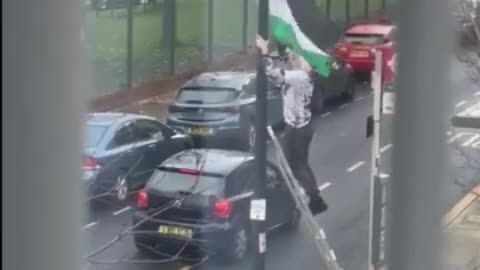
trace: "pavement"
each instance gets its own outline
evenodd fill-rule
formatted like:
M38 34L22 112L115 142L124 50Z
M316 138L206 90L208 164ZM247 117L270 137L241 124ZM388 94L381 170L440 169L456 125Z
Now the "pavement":
M447 263L448 269L476 270L480 269L480 185L479 185L466 195L463 199L459 201L445 217L445 221L447 236Z
M372 93L363 87L359 87L358 95L352 103L333 102L327 106L324 112L316 116L313 121L315 132L310 151L310 162L319 181L318 185L323 187L323 194L330 206L329 211L316 218L325 231L330 245L334 250L341 267L346 270L367 270L370 179L371 139L365 139L365 123L368 115L372 113ZM446 212L465 196L465 190L469 184L475 182L477 168L468 168L468 155L477 153L480 146L480 132L466 129L458 129L451 127L447 132L447 142L450 150L451 168L451 175L445 183L439 183L445 189L445 196L440 196ZM303 227L294 233L273 232L268 236L267 251L267 269L290 270L318 269L319 254L314 247L312 237ZM85 241L84 254L88 254L115 238L124 229L130 227L133 200L122 204L115 202L98 203L89 207L83 230ZM109 261L102 263L85 263L85 269L174 270L185 270L193 267L177 262L160 262L151 257L144 257L138 254L128 234L94 258ZM480 92L476 92L466 76L461 64L452 59L452 70L450 81L452 88L450 92L452 114L468 107L480 100ZM142 101L124 108L123 110L148 114L164 121L168 104L176 96L173 91L167 95ZM244 261L233 265L225 265L211 260L192 268L213 270L220 269L225 270L250 269L254 266L249 258ZM385 126L381 142L383 171L389 173L390 156L395 146L391 144L389 129ZM268 145L269 157L273 159L271 143ZM138 262L126 262L125 258L141 260ZM464 249L471 251L470 247L460 246ZM453 179L460 179L461 186ZM478 247L478 242L471 244Z

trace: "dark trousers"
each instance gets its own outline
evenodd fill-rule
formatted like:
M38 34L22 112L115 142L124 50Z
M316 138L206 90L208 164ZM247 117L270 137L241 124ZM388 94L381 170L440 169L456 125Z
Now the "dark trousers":
M300 128L295 128L291 127L287 124L285 129L285 133L283 143L283 150L286 158L291 168L294 175L305 190L309 196L313 194L319 194L318 186L313 172L308 161L310 143L312 141L314 130L310 122L307 126Z

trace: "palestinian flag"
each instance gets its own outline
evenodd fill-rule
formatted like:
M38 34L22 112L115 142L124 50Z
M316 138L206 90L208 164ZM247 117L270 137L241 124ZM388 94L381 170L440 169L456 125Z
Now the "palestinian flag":
M270 32L274 40L286 46L304 58L321 76L328 77L331 70L331 59L329 55L320 49L303 33L293 15L287 0L269 0L270 18Z

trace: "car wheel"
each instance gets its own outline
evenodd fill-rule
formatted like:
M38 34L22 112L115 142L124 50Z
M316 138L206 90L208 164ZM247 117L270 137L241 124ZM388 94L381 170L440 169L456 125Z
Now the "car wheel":
M251 122L248 127L248 147L249 151L253 151L254 148L256 143L256 130L254 124Z
M300 223L301 219L301 212L299 209L295 208L296 209L292 211L288 220L286 224L285 223L285 228L290 231L291 229L292 231L297 229Z
M129 191L129 188L127 179L126 175L121 174L123 175L118 176L115 188L116 192L117 199L121 201L123 201L127 199Z
M321 113L324 107L325 101L325 99L322 90L319 88L318 88L314 90L314 93L312 97L311 103L311 108L313 113Z
M228 262L232 262L239 261L245 258L248 253L250 240L249 237L249 233L246 227L242 227L235 230L232 234L231 243L225 251L224 257Z
M346 88L342 95L345 100L350 101L354 99L355 97L356 92L354 80L350 78L347 83Z
M252 152L254 149L256 141L256 130L254 125L254 121L249 121L249 122L245 124L242 134L240 138L241 149L248 152Z

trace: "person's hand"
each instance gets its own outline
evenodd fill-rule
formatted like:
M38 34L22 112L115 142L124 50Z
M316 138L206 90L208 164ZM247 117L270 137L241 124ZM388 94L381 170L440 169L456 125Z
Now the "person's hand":
M266 55L268 52L269 41L268 40L264 40L260 35L257 35L256 42L257 47L263 55Z

